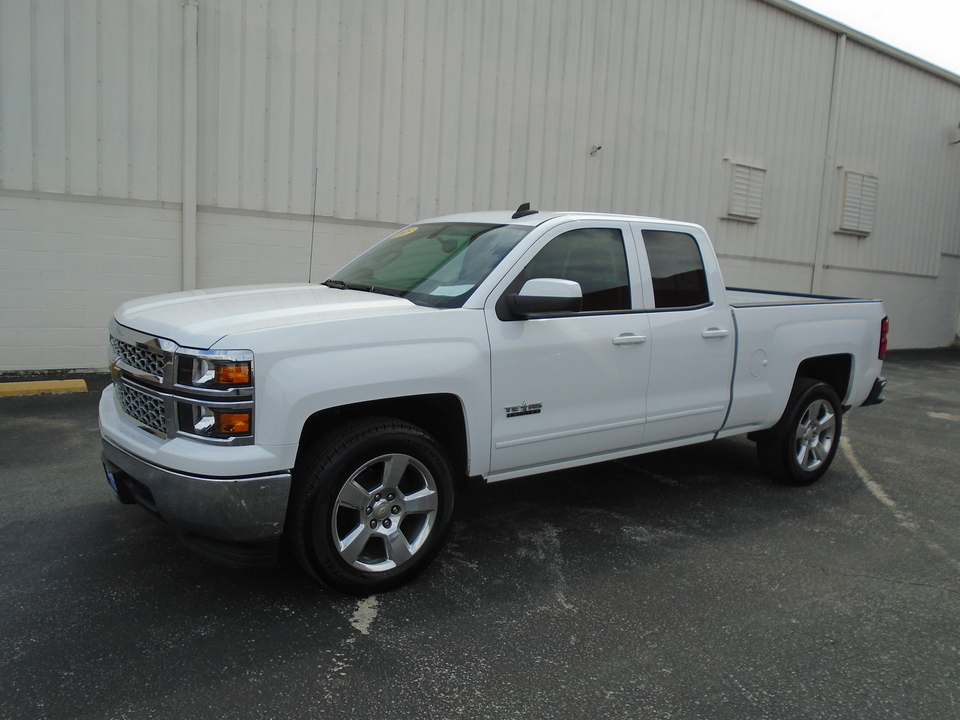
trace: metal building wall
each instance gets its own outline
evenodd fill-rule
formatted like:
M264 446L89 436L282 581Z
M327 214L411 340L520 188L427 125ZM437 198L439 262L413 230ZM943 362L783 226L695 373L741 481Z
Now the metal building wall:
M960 100L957 85L879 54L874 50L849 42L846 55L837 160L838 168L871 173L880 178L875 232L864 239L839 236L830 244L829 265L852 269L898 272L909 275L938 276L942 252L957 252L960 241L960 153L948 145L948 130L955 126L954 117L960 122Z
M690 219L705 225L715 240L728 282L801 291L860 292L892 298L895 346L948 344L958 324L960 252L960 147L947 147L947 132L960 121L960 84L863 43L779 0L297 0L0 0L0 369L102 365L103 325L118 300L188 286L193 272L199 286L322 277L398 224L446 212L512 207L527 199L541 208L616 211ZM837 234L843 168L879 177L876 229L866 239ZM725 219L733 163L766 170L761 216L756 223ZM182 211L197 206L195 245ZM196 83L196 126L183 97ZM196 44L196 69L184 52Z
M325 217L405 223L421 217L467 210L511 207L528 198L542 207L627 212L697 219L712 230L721 255L813 264L835 58L837 35L765 3L740 0L677 0L666 2L539 0L523 3L374 2L256 3L215 0L201 5L200 205L297 214L312 214L314 171L317 167L316 213ZM957 85L850 42L843 74L836 158L881 177L880 234L867 242L830 242L829 263L851 268L935 276L945 238L960 235L950 183L958 174L940 139L957 113ZM768 170L762 218L755 226L723 221L732 161ZM920 191L924 200L905 212L900 201ZM907 233L921 241L904 244Z
M812 263L812 240L801 219L817 212L822 161L809 149L824 147L835 35L762 3L739 0L682 0L671 2L540 0L525 3L371 2L325 2L320 5L279 3L262 4L217 0L201 5L201 205L311 214L315 163L319 169L315 209L320 216L405 223L421 217L466 210L511 207L528 198L542 207L619 211L714 220L724 213L729 170L726 160L758 164L779 175L764 210L779 231L774 239L740 226L725 227L718 236L726 253Z
M123 0L0 0L0 370L106 367L106 323L114 306L133 297L181 288L181 198L183 9L179 2L127 2Z
M125 0L3 0L0 4L0 189L136 200L179 202L182 113L182 7L179 1L129 2Z

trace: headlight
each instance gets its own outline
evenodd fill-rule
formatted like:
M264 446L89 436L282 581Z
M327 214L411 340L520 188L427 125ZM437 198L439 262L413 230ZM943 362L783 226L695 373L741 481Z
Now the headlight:
M198 351L187 353L180 351L178 355L178 384L185 387L219 390L249 387L253 385L253 359L250 353Z
M178 430L180 434L217 443L248 444L253 439L254 373L253 353L246 351L205 351L180 348L177 352L177 369L176 378Z
M248 437L252 435L252 409L210 407L206 405L181 404L180 431L206 438L228 440L234 438Z

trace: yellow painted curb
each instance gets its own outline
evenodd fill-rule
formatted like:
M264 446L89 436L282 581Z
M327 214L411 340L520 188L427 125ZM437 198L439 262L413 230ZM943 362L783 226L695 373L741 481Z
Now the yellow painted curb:
M43 381L13 382L0 383L0 397L19 396L45 394L74 393L84 393L88 390L86 382L80 378L75 380Z

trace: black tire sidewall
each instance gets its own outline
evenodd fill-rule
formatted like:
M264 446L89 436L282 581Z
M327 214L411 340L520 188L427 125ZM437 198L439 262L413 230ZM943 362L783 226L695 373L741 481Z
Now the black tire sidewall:
M330 441L324 440L306 474L306 482L298 502L296 527L298 556L310 572L327 585L349 594L366 595L391 589L410 580L421 572L439 552L448 534L453 514L455 489L450 464L438 443L417 427L404 422L388 419L371 419L352 423ZM336 500L345 482L360 467L374 458L390 454L407 454L424 464L433 476L438 494L438 508L433 526L425 543L412 558L399 567L379 572L363 572L347 564L336 549L331 528Z

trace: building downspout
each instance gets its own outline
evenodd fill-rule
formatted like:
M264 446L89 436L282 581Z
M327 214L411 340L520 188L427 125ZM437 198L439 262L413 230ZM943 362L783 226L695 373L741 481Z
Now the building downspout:
M198 67L198 0L183 0L183 133L182 156L182 290L192 290L197 288L197 201Z
M837 40L828 122L826 146L822 182L814 262L811 283L811 294L822 294L823 272L826 266L827 248L833 233L831 228L832 204L835 196L834 181L836 174L836 149L839 118L841 109L843 72L847 34L839 34Z

